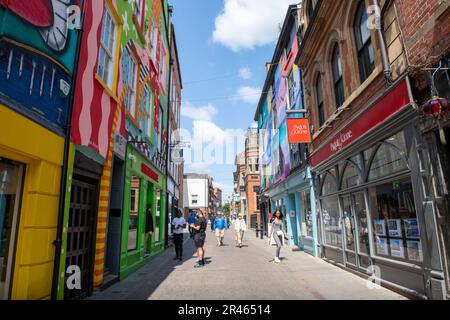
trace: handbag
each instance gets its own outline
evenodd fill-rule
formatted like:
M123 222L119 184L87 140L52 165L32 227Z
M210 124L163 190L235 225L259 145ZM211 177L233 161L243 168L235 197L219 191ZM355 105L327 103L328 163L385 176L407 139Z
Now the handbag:
M284 234L282 230L278 230L277 233L278 236L283 236Z

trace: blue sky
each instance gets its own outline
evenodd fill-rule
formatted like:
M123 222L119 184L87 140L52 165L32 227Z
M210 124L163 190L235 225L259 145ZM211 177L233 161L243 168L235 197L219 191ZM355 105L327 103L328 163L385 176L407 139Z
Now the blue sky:
M257 103L265 78L265 63L271 60L279 28L285 16L289 4L296 1L284 0L172 0L171 3L174 7L174 22L183 83L183 93L182 128L189 131L193 145L223 144L231 138L229 130L246 129L252 125ZM206 173L213 177L215 184L224 191L224 201L232 193L234 164L228 160L235 156L237 151L243 151L242 139L236 144L232 155L217 156L215 161L187 160L185 172ZM191 151L185 149L185 154L190 152L200 154L199 149L192 148Z

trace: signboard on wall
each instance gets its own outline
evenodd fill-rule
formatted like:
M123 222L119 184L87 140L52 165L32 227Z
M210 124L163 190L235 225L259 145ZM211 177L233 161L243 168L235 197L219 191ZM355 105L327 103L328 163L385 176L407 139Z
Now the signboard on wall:
M288 142L291 144L307 143L311 143L311 138L309 122L308 118L293 118L287 120L288 130Z

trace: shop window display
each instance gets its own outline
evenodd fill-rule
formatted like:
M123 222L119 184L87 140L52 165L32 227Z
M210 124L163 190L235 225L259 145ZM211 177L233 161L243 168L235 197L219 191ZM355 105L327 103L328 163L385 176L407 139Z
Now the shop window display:
M411 181L408 179L404 179L376 186L369 189L372 207L375 253L380 256L385 256L396 259L407 260L411 262L423 262L423 250L420 238L420 231L417 216L415 210L415 205Z
M326 197L321 200L322 213L322 217L324 229L325 244L336 247L342 247L342 227L339 210L338 198L336 195L331 197Z
M305 236L312 237L313 235L313 226L311 205L310 198L310 190L305 190L301 192L302 224L302 234Z

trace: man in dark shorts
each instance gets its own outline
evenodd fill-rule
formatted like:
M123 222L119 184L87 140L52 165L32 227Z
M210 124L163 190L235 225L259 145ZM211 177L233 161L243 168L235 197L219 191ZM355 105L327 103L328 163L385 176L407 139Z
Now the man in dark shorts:
M151 204L147 204L146 211L146 220L145 229L144 248L144 257L148 257L150 254L148 250L147 251L148 241L150 236L154 231L153 218L151 210L152 208Z
M197 268L205 267L205 263L204 259L205 255L204 245L206 237L206 233L207 225L206 219L202 211L200 209L197 213L197 218L196 223L191 225L191 226L195 233L194 238L194 242L197 249L197 264L193 267Z

